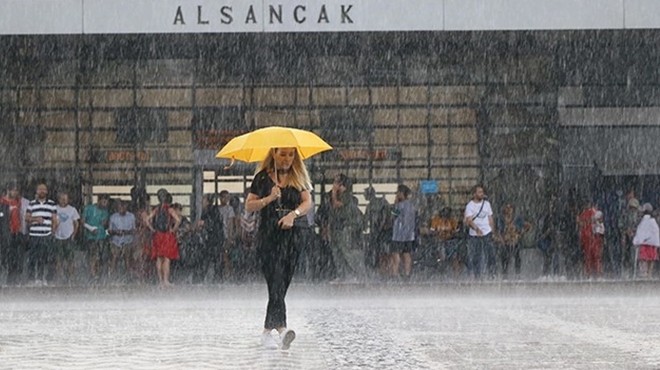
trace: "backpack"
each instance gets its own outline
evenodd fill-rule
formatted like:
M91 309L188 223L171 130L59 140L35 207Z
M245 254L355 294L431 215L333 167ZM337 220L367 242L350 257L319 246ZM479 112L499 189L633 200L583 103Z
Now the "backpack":
M153 220L153 226L156 231L165 232L169 231L170 221L169 208L164 206L163 207L159 207Z
M249 241L253 240L257 230L257 212L248 212L244 210L240 218L240 223L242 235L242 239L245 241Z

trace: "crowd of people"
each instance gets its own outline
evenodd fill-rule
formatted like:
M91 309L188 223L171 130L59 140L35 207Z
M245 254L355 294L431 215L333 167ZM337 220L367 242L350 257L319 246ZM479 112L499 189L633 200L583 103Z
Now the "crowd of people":
M346 282L367 279L408 280L414 274L452 279L504 279L521 278L523 249L532 248L542 257L542 276L565 275L566 265L580 260L579 278L623 277L651 278L658 256L660 233L652 204L639 204L633 191L628 193L613 222L596 202L586 201L568 225L560 223L552 205L536 220L523 218L512 203L502 204L498 213L494 211L481 186L474 186L471 199L458 217L451 208L429 202L422 205L418 195L405 185L399 185L392 205L372 187L365 188L366 210L360 209L349 177L340 173L333 180L330 190L321 196L321 203L302 216L311 227L304 228L296 255L296 275L305 280ZM87 205L79 211L70 204L69 194L59 191L55 201L50 199L47 184L39 183L34 190L34 199L27 200L15 182L6 186L0 205L0 263L8 285L156 283L163 287L176 283L212 283L260 279L256 238L260 221L259 213L246 207L249 190L240 196L226 191L203 197L202 209L196 221L184 216L182 204L172 203L172 197L164 188L157 192L158 205L151 205L145 190L134 190L131 202L99 194L96 203ZM569 239L557 237L562 228Z

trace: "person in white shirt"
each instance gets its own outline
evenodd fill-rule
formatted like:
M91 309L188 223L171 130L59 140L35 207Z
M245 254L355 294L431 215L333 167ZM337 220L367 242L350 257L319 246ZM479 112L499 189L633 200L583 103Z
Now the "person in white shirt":
M63 276L65 281L69 284L74 274L74 263L75 237L78 233L80 216L77 210L69 204L69 198L68 194L64 192L59 192L58 197L57 213L59 220L59 225L55 232L56 260L56 270L59 277Z
M496 262L494 246L492 240L492 230L494 229L493 212L490 204L486 199L484 188L480 185L473 186L473 199L466 205L464 217L464 225L469 228L468 247L468 267L473 276L477 279L481 278L483 272L487 272L491 278L495 275Z
M111 248L111 257L109 265L109 275L114 277L116 273L117 263L120 258L124 261L126 274L131 274L133 270L134 266L132 257L134 252L134 236L136 229L136 220L134 215L128 211L128 202L119 199L117 206L117 212L110 217L109 224L108 233L111 237L110 250Z
M644 215L637 228L633 241L633 245L639 248L638 254L640 277L645 278L649 278L652 276L654 263L658 258L658 249L660 246L660 229L655 219L651 216L653 209L652 204L646 203L640 209Z

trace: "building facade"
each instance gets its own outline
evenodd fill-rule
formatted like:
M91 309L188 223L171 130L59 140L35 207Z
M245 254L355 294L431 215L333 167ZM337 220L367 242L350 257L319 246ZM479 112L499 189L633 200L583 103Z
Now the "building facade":
M457 30L360 32L157 33L130 34L0 35L0 114L3 163L0 167L1 178L29 183L45 178L57 189L66 189L76 195L77 202L91 201L95 192L112 192L125 197L130 186L144 186L151 192L162 186L173 188L177 199L194 215L199 208L202 194L228 187L236 194L248 185L253 168L242 164L226 170L227 162L213 158L216 151L234 135L269 125L291 126L318 131L336 150L311 159L308 164L319 193L337 172L348 173L361 186L372 184L389 193L397 182L418 188L421 180L435 181L442 203L461 210L474 183L485 183L494 203L513 202L532 220L547 209L549 198L561 205L633 186L651 197L660 169L652 154L660 123L658 52L660 33L655 29L563 30L461 30ZM207 20L198 8L197 23ZM444 30L452 24L445 18Z

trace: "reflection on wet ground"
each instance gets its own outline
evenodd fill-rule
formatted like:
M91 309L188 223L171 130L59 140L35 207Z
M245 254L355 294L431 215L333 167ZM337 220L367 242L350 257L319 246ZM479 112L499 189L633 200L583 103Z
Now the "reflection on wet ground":
M186 368L233 369L442 369L489 368L585 369L660 368L660 298L656 293L660 285L653 282L599 282L595 283L453 284L399 284L293 285L288 299L289 325L297 330L298 337L289 351L261 349L259 339L266 301L264 285L178 286L169 290L131 287L83 288L7 288L0 290L0 368L56 368L79 369L101 368L174 369Z

